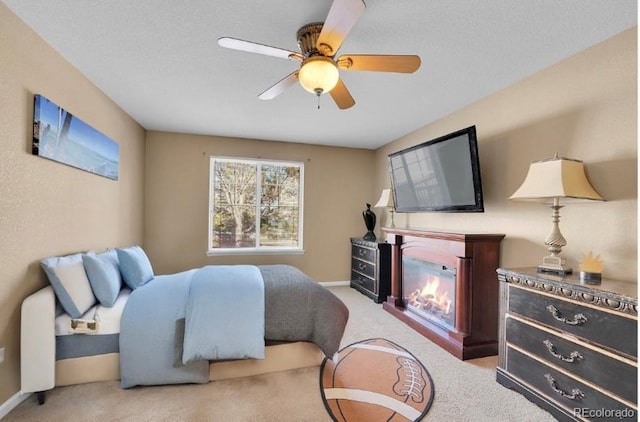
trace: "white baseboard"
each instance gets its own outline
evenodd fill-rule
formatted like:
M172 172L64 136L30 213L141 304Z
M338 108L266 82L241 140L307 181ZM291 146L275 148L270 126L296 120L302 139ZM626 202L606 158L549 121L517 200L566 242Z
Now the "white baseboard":
M328 282L319 282L319 284L325 287L331 287L346 286L350 286L350 281L332 281Z
M0 405L0 420L4 417L12 410L16 407L23 401L29 397L30 397L32 393L25 393L19 392L15 394L5 402Z

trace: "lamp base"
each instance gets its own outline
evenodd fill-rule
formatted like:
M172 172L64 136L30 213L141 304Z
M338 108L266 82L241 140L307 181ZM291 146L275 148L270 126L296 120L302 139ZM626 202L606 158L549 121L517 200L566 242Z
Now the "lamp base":
M537 272L542 273L552 274L559 275L568 275L573 273L572 268L566 265L566 259L556 255L551 255L543 258L542 264L537 267Z

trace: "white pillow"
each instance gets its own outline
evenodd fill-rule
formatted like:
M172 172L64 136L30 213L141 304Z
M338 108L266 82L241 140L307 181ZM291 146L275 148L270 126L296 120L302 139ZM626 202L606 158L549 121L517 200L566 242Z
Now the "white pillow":
M80 318L89 308L95 304L95 297L83 265L82 254L80 253L62 257L49 257L40 261L42 266L63 309L73 318Z

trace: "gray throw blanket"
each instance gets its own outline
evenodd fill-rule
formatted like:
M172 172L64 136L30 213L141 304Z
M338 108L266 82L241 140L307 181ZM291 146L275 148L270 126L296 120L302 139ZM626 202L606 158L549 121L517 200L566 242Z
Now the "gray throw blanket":
M182 351L178 320L184 320L191 280L198 269L180 273L156 277L148 283L132 292L125 307L121 322L120 345L121 386L125 388L142 385L189 383L208 383L209 361L195 361L185 365L175 365L182 358L175 355ZM285 265L258 266L264 282L264 332L266 341L309 341L315 343L327 356L332 357L338 349L348 318L348 309L337 297L296 268Z

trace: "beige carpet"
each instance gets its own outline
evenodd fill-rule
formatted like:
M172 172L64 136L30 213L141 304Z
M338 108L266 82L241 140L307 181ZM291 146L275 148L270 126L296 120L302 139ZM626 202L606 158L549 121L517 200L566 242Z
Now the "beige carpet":
M117 382L104 382L57 388L47 394L47 403L38 407L35 397L30 397L5 417L3 421L279 421L331 421L323 405L319 388L319 367L235 380L213 382L205 385L188 385L149 387L121 390ZM381 306L349 287L332 287L332 291L344 301L350 310L350 319L342 342L343 346L368 338L384 337L400 345L416 356L425 366L431 375L435 389L435 399L424 421L529 421L534 422L555 421L550 415L518 394L499 385L495 380L496 356L461 362L383 310Z

